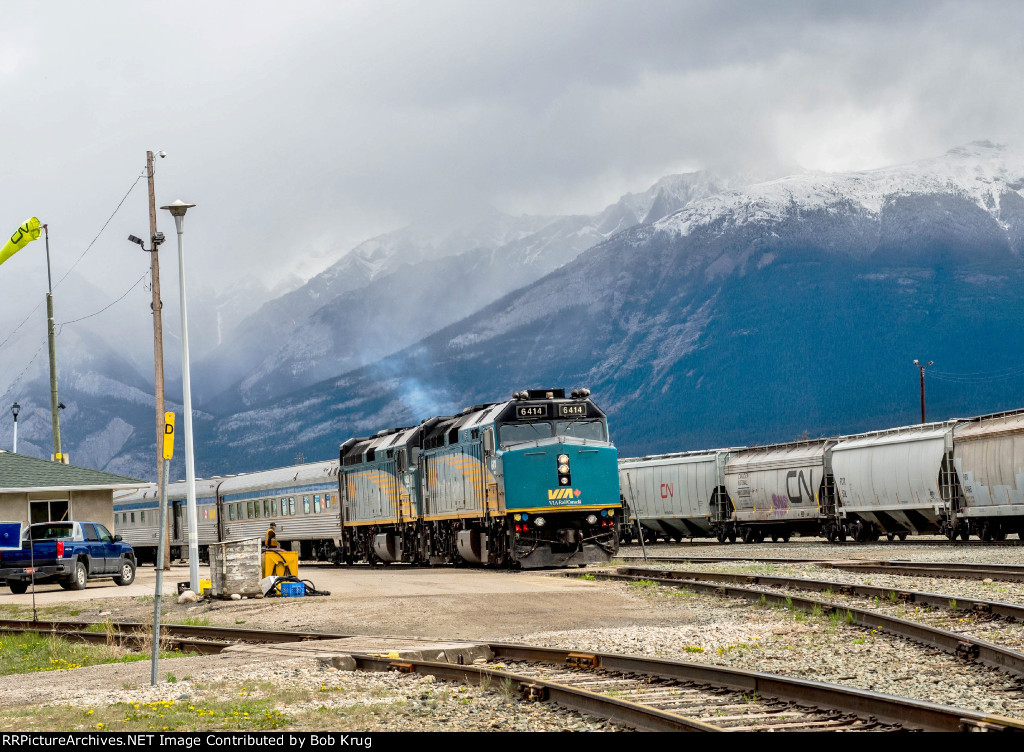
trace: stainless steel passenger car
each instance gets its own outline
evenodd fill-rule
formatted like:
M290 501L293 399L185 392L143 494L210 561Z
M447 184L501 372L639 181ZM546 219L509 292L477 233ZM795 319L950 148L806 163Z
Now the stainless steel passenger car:
M114 505L115 530L127 542L131 543L140 561L156 562L158 547L158 526L159 488L149 488L115 500ZM215 477L210 479L196 479L197 530L200 559L207 560L209 544L217 542L219 534L217 519L217 489L223 478ZM187 487L185 480L167 484L168 524L170 535L171 558L176 559L188 557Z
M224 480L219 486L218 507L221 541L264 536L271 522L275 522L278 543L284 548L299 552L302 559L337 560L341 536L340 505L338 501L338 461L323 461L236 476Z

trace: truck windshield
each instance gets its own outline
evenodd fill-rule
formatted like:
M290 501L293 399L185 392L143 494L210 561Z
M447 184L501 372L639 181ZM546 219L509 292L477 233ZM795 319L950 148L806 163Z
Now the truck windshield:
M73 537L73 525L69 524L49 524L33 526L29 529L29 535L32 540L53 540Z

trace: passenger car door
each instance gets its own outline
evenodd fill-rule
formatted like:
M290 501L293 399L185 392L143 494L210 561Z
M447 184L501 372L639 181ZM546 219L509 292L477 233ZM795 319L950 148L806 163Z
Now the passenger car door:
M120 548L109 531L101 524L97 523L94 525L101 545L104 561L104 568L102 571L106 573L117 573L120 560Z

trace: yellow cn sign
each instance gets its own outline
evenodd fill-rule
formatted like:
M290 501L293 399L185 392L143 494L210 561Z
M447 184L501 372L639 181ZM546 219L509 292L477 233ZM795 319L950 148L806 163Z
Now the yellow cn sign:
M165 412L164 434L163 447L163 458L169 460L173 458L174 438L175 416L174 412Z

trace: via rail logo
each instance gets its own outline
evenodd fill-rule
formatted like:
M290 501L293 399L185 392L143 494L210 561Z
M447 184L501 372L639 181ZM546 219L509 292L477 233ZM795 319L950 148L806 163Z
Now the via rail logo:
M580 497L582 492L578 489L566 488L561 488L557 489L548 489L548 500L551 505L556 506L575 505L582 504Z

